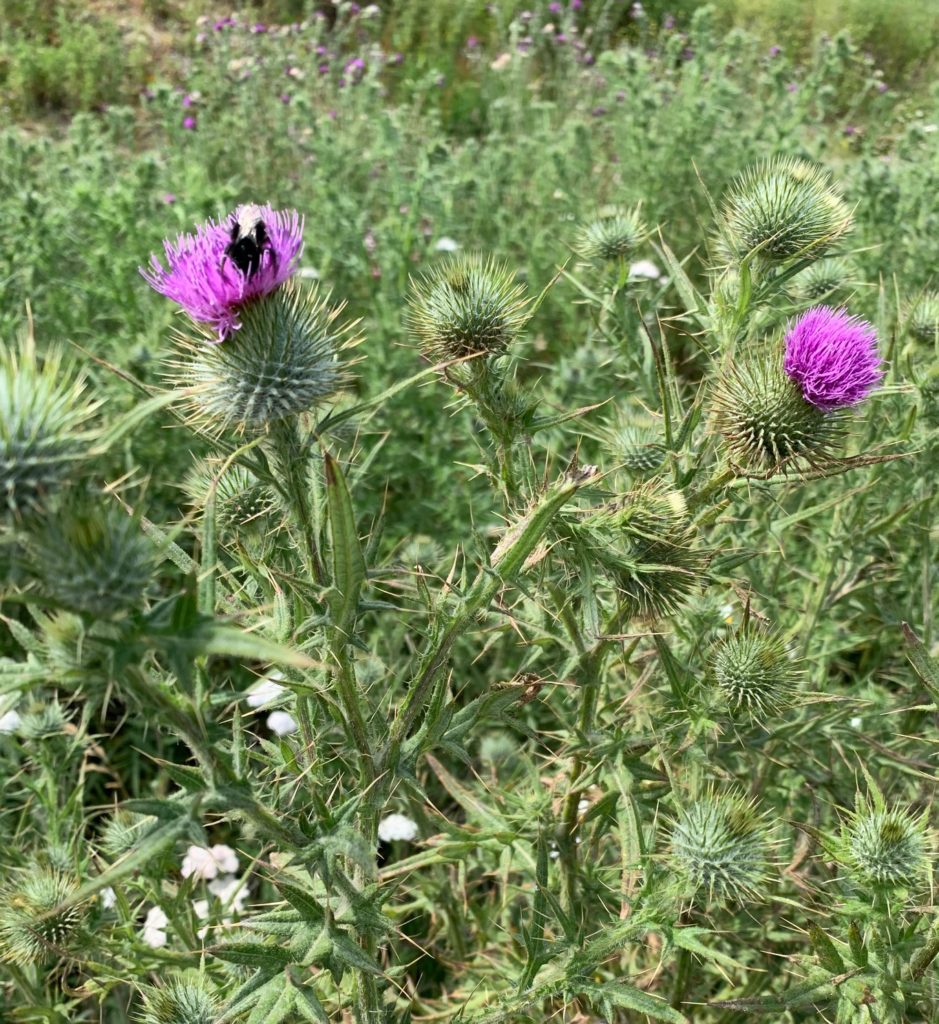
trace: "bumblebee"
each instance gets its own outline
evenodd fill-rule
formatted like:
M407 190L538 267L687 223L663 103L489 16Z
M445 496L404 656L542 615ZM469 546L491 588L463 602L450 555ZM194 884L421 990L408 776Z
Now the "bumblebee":
M233 215L229 241L225 248L222 264L228 259L239 269L246 279L253 277L261 268L265 251L268 255L272 264L276 262L276 255L259 207L255 205L244 205Z

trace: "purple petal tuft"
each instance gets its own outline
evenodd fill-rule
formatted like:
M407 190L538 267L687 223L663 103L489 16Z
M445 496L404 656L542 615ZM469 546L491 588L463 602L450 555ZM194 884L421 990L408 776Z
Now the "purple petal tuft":
M875 332L870 324L841 310L822 306L807 310L786 332L784 368L787 375L799 384L805 400L825 412L857 404L868 396L883 377Z
M270 243L263 255L260 267L248 277L225 255L236 212L219 224L211 220L197 227L196 233L179 235L175 242L164 241L166 269L156 255L152 256L148 267L140 269L142 276L154 289L179 304L194 320L209 324L218 332L218 341L223 341L240 326L238 310L246 302L270 293L294 273L302 248L303 221L296 211L275 211L269 206L259 207Z

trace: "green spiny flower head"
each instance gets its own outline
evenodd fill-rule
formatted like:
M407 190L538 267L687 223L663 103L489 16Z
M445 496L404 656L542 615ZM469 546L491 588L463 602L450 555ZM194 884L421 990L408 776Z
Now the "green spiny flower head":
M670 865L676 870L684 885L684 895L695 903L738 904L758 899L761 888L767 883L771 864L772 840L766 820L754 803L737 793L719 794L713 791L682 808L671 824Z
M44 964L67 955L69 946L84 917L84 907L78 903L64 908L60 907L78 891L78 882L68 874L47 868L39 868L23 873L21 877L8 883L0 893L0 959L24 967L35 964Z
M514 274L507 267L479 254L461 255L457 253L418 279L412 279L407 321L409 329L429 358L435 361L451 360L480 355L494 358L504 354L518 336L531 315L522 285L516 283Z
M235 529L264 520L274 509L274 500L269 490L246 468L236 465L229 466L219 475L222 467L215 462L201 461L194 466L184 482L183 487L192 504L200 508L204 506L211 491L215 486L216 516L219 527L223 529Z
M209 333L199 339L177 338L183 355L174 365L173 380L177 386L188 391L191 419L213 432L259 433L275 422L310 411L335 394L348 382L348 372L339 354L359 341L351 335L356 325L340 321L343 305L331 305L328 296L320 297L315 288L305 290L291 282L241 308L241 328L220 344L212 344L213 336Z
M928 292L915 301L910 307L907 320L907 328L910 334L919 341L926 343L939 343L939 292Z
M654 481L636 488L615 501L587 516L575 532L588 543L593 556L609 573L617 589L634 607L637 614L652 618L671 613L683 604L703 582L708 559L707 554L695 547L695 532L689 523L686 504L682 493Z
M763 722L777 715L793 703L800 676L800 667L789 655L788 647L779 635L749 624L734 635L719 639L711 650L709 661L713 679L733 713L742 715L758 722Z
M782 261L797 258L818 258L851 228L852 214L825 171L807 162L789 157L776 157L745 172L732 186L724 205L723 239L730 252L739 259L757 255L768 261Z
M629 258L648 236L648 230L642 218L640 207L629 209L613 205L600 208L592 218L581 225L574 245L575 251L589 264L600 265Z
M666 455L666 449L658 431L653 427L628 424L609 428L604 434L602 442L605 449L616 464L632 474L638 476L653 472L661 467Z
M20 735L25 739L37 741L47 740L65 733L70 721L70 716L58 701L52 701L22 715L19 730Z
M144 1005L136 1020L141 1024L216 1024L222 1007L201 976L194 974L170 979L164 986L147 988L144 993Z
M67 487L90 457L91 439L87 430L89 421L98 404L87 399L85 380L76 373L58 350L49 351L40 361L30 335L16 351L0 344L0 500L3 504L0 516L17 521L40 515L52 498Z
M155 569L155 553L153 543L142 531L139 521L113 504L103 504L87 494L66 503L57 516L49 519L26 540L26 565L40 592L47 598L69 611L103 619L138 608Z
M99 844L103 852L113 859L118 859L138 845L146 833L156 822L155 817L143 816L118 809L105 823L100 833Z
M871 800L861 798L843 826L838 844L839 857L850 875L860 884L879 890L913 887L923 882L929 865L929 850L926 813L918 817L899 807L888 807L877 793Z
M773 472L786 468L800 469L822 464L831 457L844 434L844 420L841 412L823 410L807 401L799 384L784 372L782 356L766 353L730 368L723 373L717 384L714 397L714 426L723 437L732 458L743 468Z
M829 257L815 261L794 279L793 291L800 300L815 303L842 295L853 287L855 283L852 266L845 258Z

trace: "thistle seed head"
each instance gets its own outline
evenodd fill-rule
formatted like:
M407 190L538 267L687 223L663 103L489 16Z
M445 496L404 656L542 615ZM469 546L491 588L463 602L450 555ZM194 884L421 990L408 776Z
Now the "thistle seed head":
M113 505L101 505L86 495L67 503L57 516L50 518L26 539L26 564L41 593L66 610L105 620L139 607L155 568L154 546L141 529L140 522Z
M758 897L760 888L768 881L772 846L769 829L765 819L757 810L755 803L736 793L722 794L711 792L683 808L671 825L671 862L684 882L686 895L695 903L725 904L752 901Z
M43 512L52 498L68 486L89 457L88 423L98 404L88 400L84 378L75 372L59 351L54 350L39 360L30 336L16 352L0 344L0 513L0 517L15 521L36 517Z
M786 468L800 469L821 464L830 459L844 432L844 421L838 412L827 412L806 401L798 383L787 376L777 355L758 357L729 369L719 379L713 399L715 428L723 437L733 459L744 468L773 472Z
M192 974L170 979L164 986L147 988L144 993L144 1006L136 1019L139 1024L216 1024L221 1010L220 1003L200 975Z
M929 862L926 815L916 817L900 807L888 808L879 801L861 800L842 828L839 846L842 853L842 859L848 871L860 884L883 890L899 887L912 887L923 881Z
M61 904L73 896L79 887L77 881L66 873L46 868L38 868L25 873L18 880L9 882L0 893L0 959L24 967L44 964L67 955L69 945L84 918L84 909L80 904L61 908Z
M734 183L725 202L722 231L725 246L740 260L755 255L774 262L795 258L812 259L819 257L850 229L852 222L851 212L832 183L827 172L802 160L786 157L776 157L747 171Z
M412 279L407 321L409 329L429 358L435 361L458 359L476 355L495 357L502 355L517 338L530 316L527 300L523 299L524 288L515 282L515 276L505 264L499 264L478 254L458 255L450 257L418 279Z
M600 208L593 217L580 226L574 247L579 256L587 263L601 265L631 257L639 246L648 236L648 230L642 218L640 207L629 209L613 205Z
M342 388L348 381L347 369L340 359L340 351L358 342L352 335L355 324L340 322L343 305L331 306L328 296L320 298L315 287L306 291L291 282L243 307L241 314L241 328L220 345L207 344L208 335L200 341L179 337L182 358L174 364L173 383L189 391L190 412L194 421L214 432L259 433L274 422L310 411Z
M763 722L778 714L793 703L800 675L798 664L791 659L786 645L781 637L750 624L735 635L719 639L712 649L709 661L714 681L734 714L740 714L758 722Z
M610 428L603 437L603 446L617 465L636 476L648 474L660 468L666 457L666 449L657 430L652 427L628 425L620 427Z
M910 334L917 340L924 343L939 343L939 292L928 292L919 298L909 309L907 321L907 328Z

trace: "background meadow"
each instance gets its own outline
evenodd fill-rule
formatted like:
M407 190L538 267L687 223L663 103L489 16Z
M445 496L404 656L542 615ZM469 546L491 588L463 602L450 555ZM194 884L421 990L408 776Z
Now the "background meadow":
M939 1014L932 877L938 669L934 661L938 164L937 20L923 3L529 2L270 3L232 11L160 0L124 5L0 2L0 224L4 519L0 746L6 783L1 805L0 1020L274 1024L296 1020L636 1021L925 1022ZM164 241L253 201L306 218L297 283L344 304L346 380L327 400L257 429L211 422L189 404L191 323L138 274ZM882 387L852 415L838 467L720 478L727 463L713 406L718 382L816 302L846 307L875 326L886 375ZM727 197L743 172L779 155L825 167L854 220L825 255L747 274L723 246ZM421 343L419 282L478 252L502 262L527 299L524 329L476 382L430 370L439 353ZM717 652L752 637L775 638L766 651L767 713L746 715L718 680ZM583 229L610 205L640 212L626 257L604 265L584 252ZM66 473L42 479L25 517L18 497L29 471L14 431L53 432Z

